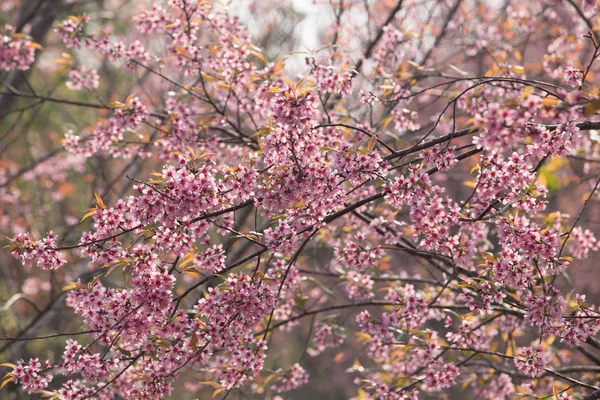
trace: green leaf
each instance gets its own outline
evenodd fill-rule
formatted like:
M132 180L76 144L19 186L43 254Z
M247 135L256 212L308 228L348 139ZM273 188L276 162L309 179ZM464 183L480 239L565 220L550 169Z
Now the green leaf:
M546 166L542 166L539 170L538 175L538 181L545 186L548 190L550 192L560 189L561 185L559 180L557 176L548 168Z

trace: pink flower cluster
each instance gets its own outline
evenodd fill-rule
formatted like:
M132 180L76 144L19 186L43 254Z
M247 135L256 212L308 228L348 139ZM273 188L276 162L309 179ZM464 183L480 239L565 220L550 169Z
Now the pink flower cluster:
M412 284L407 284L402 287L394 289L389 289L386 295L386 301L401 305L397 308L396 313L384 313L386 324L397 327L403 325L410 329L420 326L427 318L427 301L423 292L416 290ZM382 316L382 321L385 319Z
M468 307L473 311L483 314L493 314L492 304L496 303L500 304L506 296L501 285L498 281L493 285L486 281L478 283L474 282L471 283L469 288L463 288L463 293L464 299Z
M554 361L544 338L555 335L567 346L578 346L600 332L597 307L585 305L585 297L565 295L561 274L575 258L585 258L600 245L591 228L570 227L562 214L540 214L560 204L546 195L565 183L566 172L597 174L600 152L596 133L598 108L592 82L598 73L596 63L582 71L572 60L590 46L580 43L585 23L568 23L543 32L544 54L527 53L527 61L544 56L544 69L535 69L535 81L528 78L529 68L510 64L524 58L507 37L532 37L522 47L541 41L530 20L541 14L545 25L572 15L573 9L528 2L509 4L500 19L492 8L488 18L456 4L440 32L436 7L427 26L419 26L428 1L415 14L413 5L379 1L364 20L354 7L371 7L369 2L340 2L331 31L334 41L307 59L306 78L293 80L282 60L271 60L271 49L256 48L247 29L222 6L191 0L171 0L136 10L134 34L115 37L108 26L102 33L87 33L89 16L72 16L55 27L66 48L80 49L144 75L143 81L126 100L102 103L106 116L88 129L80 125L65 134L64 146L72 155L50 159L22 175L28 184L40 177L51 187L68 181L71 164L81 167L92 156L117 166L124 162L110 158L135 158L123 175L144 156L156 170L147 181L135 179L132 193L105 206L99 194L83 220L92 225L76 245L59 247L54 233L36 242L28 232L13 236L10 252L26 266L54 270L66 264L65 248L90 260L90 283L72 282L66 303L82 318L92 340L67 340L61 364L20 361L10 376L29 392L41 392L51 380L50 369L67 376L54 395L73 400L90 397L158 400L176 393L179 377L203 375L201 386L215 387L217 394L241 387L260 374L267 361L267 339L313 322L305 347L308 356L324 358L327 349L341 347L352 328L367 363L352 365L361 399L417 399L418 391L437 392L463 381L479 398L506 399L518 393L550 393L549 384L543 377L555 361L572 362L560 352ZM36 44L7 26L0 45L0 71L26 70L34 60ZM0 167L0 195L22 215L38 215L31 205L20 205L20 166ZM259 389L285 393L308 382L308 373L297 363L276 371ZM103 70L71 65L67 89L96 91ZM518 350L511 373L495 352L530 333L541 340ZM28 276L22 289L32 296L49 287ZM370 307L344 326L358 306ZM456 38L466 32L470 35L466 50ZM483 79L471 68L490 65ZM363 47L363 59L356 48L343 49L351 41ZM563 85L582 87L585 73L587 90L567 90ZM69 191L57 190L53 198L63 200ZM276 348L294 335L270 342ZM467 178L468 190L453 183ZM262 36L280 27L261 27ZM581 381L593 382L593 369ZM1 215L2 227L14 223ZM108 197L116 186L102 187ZM465 53L474 59L459 64ZM250 5L260 12L263 1ZM319 264L327 253L329 266ZM425 279L416 270L430 272ZM116 92L109 99L128 95Z
M294 389L308 382L309 376L307 372L298 364L296 362L290 369L279 375L274 383L271 388L277 393L286 392Z
M120 146L125 134L128 130L136 130L148 115L147 109L137 97L131 95L125 103L113 102L114 115L107 120L103 120L99 122L91 135L83 140L81 136L73 134L72 130L66 133L63 145L70 152L82 156L89 157L97 153L107 153L114 157L119 157L128 158L134 156L130 147ZM83 78L88 83L93 83L93 78ZM144 156L146 153L141 151L137 154Z
M545 290L545 293L540 293L536 295L529 293L526 298L527 312L525 319L528 322L533 326L539 327L540 331L546 333L554 326L558 324L561 320L562 315L566 308L566 303L564 298L556 288L550 288Z
M580 69L570 67L565 69L564 75L564 79L568 85L575 87L579 87L582 83L582 79L584 71Z
M23 34L14 32L14 28L10 25L5 25L4 32L0 34L0 71L11 71L15 68L22 71L28 70L35 60L35 50L41 48L38 44L34 42L27 36Z
M97 72L94 68L77 67L72 69L69 73L69 79L66 84L67 88L71 90L94 89L98 88L99 84L99 76Z
M359 184L369 177L374 177L381 172L381 165L383 161L379 152L371 150L359 151L353 143L345 141L341 144L338 152L334 154L335 166L345 178L356 184ZM377 139L374 136L371 140Z
M266 343L261 340L254 338L251 332L262 319L266 317L276 305L276 299L278 283L274 281L253 280L250 276L243 274L233 274L217 289L209 288L207 295L199 301L194 310L198 317L197 323L202 327L203 341L210 345L213 352L224 350L225 354L217 358L215 368L211 371L221 382L222 387L229 388L241 386L262 369L265 357Z
M90 20L89 16L85 15L79 16L81 17L72 16L56 25L55 31L59 36L67 48L80 48L85 44L87 44L87 38L84 31L85 26Z
M597 334L600 330L600 319L596 317L598 312L595 306L587 306L585 303L586 299L585 295L576 294L575 298L577 305L568 315L563 317L561 326L559 326L561 341L572 347L580 346L580 343Z
M23 265L31 268L35 264L42 269L53 270L60 268L67 262L62 253L55 249L58 247L57 242L57 236L51 230L44 239L33 241L28 233L17 234L11 240L11 253L23 263Z
M194 258L195 258L195 262L198 266L200 270L205 271L208 273L217 273L225 268L225 252L221 243L220 245L215 245L207 249L204 253L200 255L196 254Z
M307 58L306 60L307 64L312 64L313 68L310 75L313 77L322 93L335 93L343 96L347 96L351 93L353 85L352 77L352 73L349 67L341 69L331 65L316 64L313 58Z
M548 351L543 349L540 343L536 343L529 347L517 348L517 355L514 359L514 363L517 369L531 377L538 377L543 374L551 359L551 356Z
M443 147L439 146L435 146L424 150L421 154L423 162L426 167L436 167L441 171L445 171L449 170L452 166L458 162L455 158L455 146L447 146Z
M343 249L337 248L335 250L337 257L343 265L349 269L360 271L372 268L384 257L385 253L380 247L374 248L367 244L363 245L358 244L364 236L362 235L357 235L357 242L353 241L347 243Z
M12 377L15 382L23 386L23 387L27 393L35 393L39 392L47 387L53 379L53 376L44 373L52 367L51 363L47 360L44 365L36 358L26 363L22 360L18 361L12 372Z
M450 363L440 362L434 362L429 365L425 373L424 384L425 390L432 391L439 391L445 388L452 387L455 383L456 379L460 374L459 368L457 366Z
M340 346L345 341L345 335L340 327L329 324L319 322L315 324L313 340L313 345L306 350L310 356L314 357L324 352L328 348L335 348Z
M349 271L346 275L346 283L345 288L349 299L366 299L374 297L373 289L374 287L374 282L370 275L366 274L362 274L355 271Z
M571 240L569 243L569 248L575 258L584 259L588 257L590 251L596 251L600 248L600 244L592 231L576 226L572 231L570 236Z

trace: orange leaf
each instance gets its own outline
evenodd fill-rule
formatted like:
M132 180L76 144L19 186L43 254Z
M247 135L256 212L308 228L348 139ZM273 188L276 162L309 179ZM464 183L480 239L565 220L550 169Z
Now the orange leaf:
M95 198L95 205L103 209L106 209L106 205L103 202L101 198L97 192L94 192Z
M31 42L28 46L28 47L40 50L44 49L43 48L39 43L35 42Z
M91 216L95 215L97 211L95 208L91 208L93 209L89 209L87 213L84 215L80 221L80 222L84 222L83 221Z
M13 381L13 377L11 375L11 377L4 379L4 380L0 386L0 390L1 389L5 386L10 382Z

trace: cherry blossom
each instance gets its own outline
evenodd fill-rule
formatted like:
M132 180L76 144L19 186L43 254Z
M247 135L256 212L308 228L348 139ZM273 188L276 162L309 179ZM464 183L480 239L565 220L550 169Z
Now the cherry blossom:
M233 2L178 0L117 0L109 2L64 1L57 18L44 0L36 7L9 1L0 6L6 14L0 40L0 120L0 227L4 233L0 350L5 356L1 397L41 396L65 399L262 398L269 399L347 396L358 399L407 399L449 397L493 399L532 398L591 399L598 398L600 311L595 293L600 161L599 40L594 1L552 1L508 2L501 7L488 2L316 1L300 5L290 0Z

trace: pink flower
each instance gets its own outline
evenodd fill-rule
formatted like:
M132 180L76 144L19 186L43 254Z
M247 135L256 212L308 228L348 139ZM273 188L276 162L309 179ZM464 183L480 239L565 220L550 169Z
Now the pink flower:
M280 375L276 380L271 389L278 393L285 392L292 390L308 382L309 376L307 372L298 364L296 363L291 368Z
M16 68L22 71L28 70L35 60L35 50L41 48L40 46L25 35L15 33L14 28L10 25L5 25L3 34L0 33L0 71L10 71Z
M94 89L98 88L99 84L99 77L95 69L91 68L78 67L73 69L69 73L69 80L66 84L67 88L73 90L90 89Z
M530 347L517 348L517 354L514 359L515 366L522 372L531 377L539 377L544 373L545 369L551 360L551 356L549 352L543 349L538 342Z
M79 16L81 17L72 16L60 23L56 25L55 31L62 40L66 47L71 48L81 48L84 44L88 42L84 32L85 24L89 22L90 18L86 15Z
M19 234L15 236L11 239L12 245L11 253L23 263L26 267L32 267L35 262L39 268L53 270L61 267L67 262L62 253L55 249L58 247L57 242L57 237L51 230L44 239L37 241L33 241L27 233Z
M51 363L47 360L43 367L37 358L35 358L26 363L22 360L18 361L12 372L12 376L14 381L22 386L28 394L38 393L45 389L53 379L53 375L46 375L43 371L51 368Z
M582 79L584 71L582 69L578 69L570 67L565 69L564 75L564 79L569 85L574 87L581 86L582 82Z

